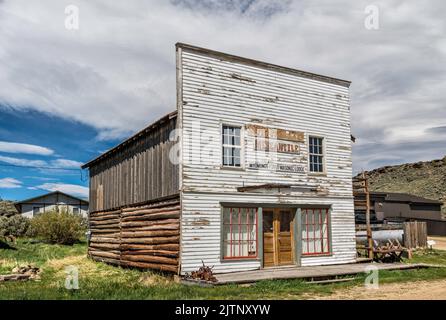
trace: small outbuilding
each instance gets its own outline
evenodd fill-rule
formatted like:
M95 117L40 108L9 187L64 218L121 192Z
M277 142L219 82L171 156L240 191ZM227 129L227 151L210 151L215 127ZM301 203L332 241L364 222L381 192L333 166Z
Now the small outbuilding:
M79 214L87 218L89 203L86 199L82 199L59 191L55 191L38 196L20 201L14 204L18 212L25 217L32 218L42 213L57 209L60 210L65 210L70 213Z
M355 226L352 185L352 156L350 122L349 81L343 80L184 44L176 44L176 84L177 108L128 139L83 166L89 169L90 183L90 235L89 256L93 259L119 265L170 271L183 275L196 270L203 264L214 266L214 273L224 273L282 266L308 266L353 263L356 259Z
M439 201L404 193L376 192L370 192L371 222L373 223L394 222L417 221L425 221L427 225L427 231L428 235L446 235L446 220L443 219L441 210L443 203ZM365 224L365 208L357 206L355 208L356 224ZM362 200L361 195L356 196L358 201Z

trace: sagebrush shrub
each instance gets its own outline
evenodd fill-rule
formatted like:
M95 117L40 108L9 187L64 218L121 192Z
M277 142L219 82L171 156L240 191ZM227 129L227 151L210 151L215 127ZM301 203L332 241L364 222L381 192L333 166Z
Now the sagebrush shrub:
M62 244L71 245L79 241L84 234L87 228L87 220L79 215L70 213L64 210L62 211L49 211L38 215L31 219L31 225L29 229L28 236L36 237L53 244Z
M8 236L19 237L24 236L28 229L30 225L29 219L22 216L18 214L8 217L4 216L0 216L0 237L10 237Z

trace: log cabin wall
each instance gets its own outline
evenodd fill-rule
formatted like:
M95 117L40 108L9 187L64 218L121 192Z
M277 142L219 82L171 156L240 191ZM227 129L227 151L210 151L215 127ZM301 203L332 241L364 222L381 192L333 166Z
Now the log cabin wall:
M169 136L176 127L176 114L170 114L98 158L86 164L84 168L88 167L90 171L90 212L103 211L141 203L173 195L179 193L179 176L178 165L169 160L169 154L176 141L169 141Z
M179 175L178 164L170 160L170 154L175 148L175 140L169 139L176 127L176 112L169 114L102 155L84 165L83 168L89 168L90 176L90 205L89 224L91 234L88 253L92 259L117 265L172 272L178 272L180 225Z
M173 272L178 272L179 262L179 232L180 202L177 196L170 199L156 202L142 206L130 206L114 210L96 212L90 213L90 227L91 235L88 255L94 260L122 266Z

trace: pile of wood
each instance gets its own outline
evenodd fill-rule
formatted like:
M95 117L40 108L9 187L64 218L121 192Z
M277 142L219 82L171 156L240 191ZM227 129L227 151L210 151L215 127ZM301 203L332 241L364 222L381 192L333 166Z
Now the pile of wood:
M40 270L38 267L34 267L30 265L25 265L27 266L22 266L13 268L12 270L12 274L2 275L0 275L0 282L7 281L33 280L36 280L40 278Z
M179 263L179 250L180 228L179 224L180 210L179 198L143 206L122 208L118 210L97 212L90 213L90 226L91 236L89 248L89 256L95 260L123 266L172 272L177 272Z
M391 240L389 239L385 245L379 246L374 247L374 261L388 263L395 262L399 262L402 260L404 253L409 253L408 255L410 258L410 251L401 245L401 243L397 240Z
M212 271L213 267L206 266L202 260L202 266L196 271L191 272L191 274L186 274L186 278L188 279L201 280L213 282L217 282L217 280Z

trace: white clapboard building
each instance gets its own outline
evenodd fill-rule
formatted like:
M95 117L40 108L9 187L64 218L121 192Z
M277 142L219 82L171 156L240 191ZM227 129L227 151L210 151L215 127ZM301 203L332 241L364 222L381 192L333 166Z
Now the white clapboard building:
M104 154L83 166L90 169L90 208L93 225L90 255L95 259L123 265L173 271L182 274L196 270L204 263L213 266L215 272L221 273L289 265L303 266L351 263L355 261L355 226L351 178L352 172L349 92L350 82L184 44L177 44L177 109ZM121 220L121 228L107 236L103 226L107 216L111 226ZM107 245L122 251L115 256L106 250ZM127 253L129 249L142 250L140 255ZM170 227L169 231L162 231L167 223ZM122 232L125 226L129 226L128 232Z
M68 213L79 214L87 218L89 204L87 200L58 191L54 191L31 198L16 202L15 207L21 215L28 218L32 218L42 213L56 210L70 212Z

